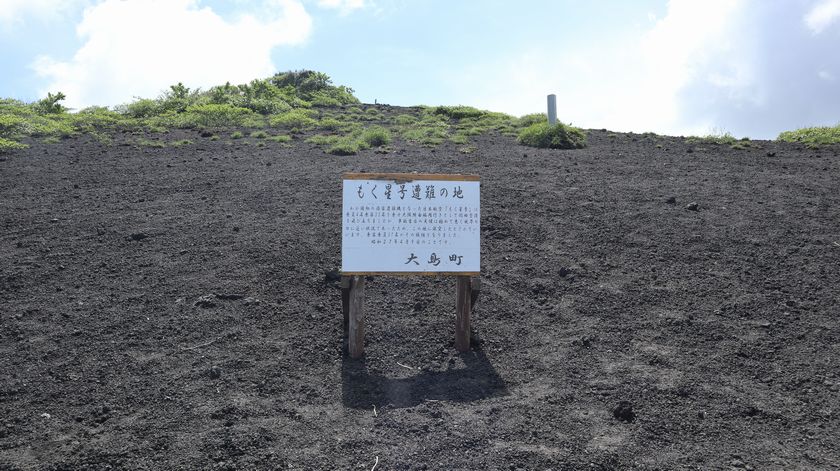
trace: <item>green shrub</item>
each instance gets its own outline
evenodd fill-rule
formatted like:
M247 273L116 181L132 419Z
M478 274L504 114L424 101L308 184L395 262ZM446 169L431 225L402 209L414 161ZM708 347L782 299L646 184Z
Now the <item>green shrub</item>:
M777 140L787 142L803 143L810 147L817 147L823 145L837 144L840 143L840 123L836 126L832 127L815 127L803 128L792 131L786 131L779 134Z
M138 99L131 103L123 105L117 107L117 111L130 117L135 118L147 118L160 115L163 111L163 106L157 100L147 99Z
M449 119L448 115L435 113L436 108L423 108L420 116L419 124L445 126L449 126Z
M359 103L358 99L354 96L352 88L341 86L334 86L329 76L324 73L306 70L279 73L268 79L269 83L287 97L291 106L295 108L307 108L313 105L322 106L335 106L352 103Z
M244 106L253 111L265 115L285 113L292 110L292 107L285 101L279 98L273 99L259 98L255 98L245 102Z
M476 126L472 126L470 127L466 127L459 130L459 133L463 134L467 136L474 136L482 134L490 129L484 129L480 127Z
M569 149L582 148L586 147L586 135L582 130L564 124L559 122L552 127L546 122L531 125L523 129L518 136L518 140L521 144L532 147L559 149Z
M393 120L397 125L403 125L401 126L411 125L417 123L418 119L414 116L406 114L401 114L396 116Z
M248 109L225 104L211 104L197 105L188 107L185 113L173 117L174 122L179 122L182 126L178 127L194 127L198 126L213 127L236 126L244 126L250 117L254 116L254 112Z
M291 141L292 139L290 136L286 135L278 135L270 137L267 139L269 140L280 143L287 143Z
M68 114L54 114L47 117L37 116L30 120L31 129L29 134L36 137L50 136L69 137L77 135L78 133L72 123L72 117Z
M314 119L310 117L308 113L303 110L292 110L292 111L273 116L271 117L269 122L272 127L277 127L291 129L295 128L300 129L314 126L318 123Z
M391 142L391 136L390 131L380 126L374 126L364 130L359 138L370 147L376 147L388 144Z
M145 128L146 132L158 134L169 132L167 128L163 126L154 124L148 124Z
M111 136L105 132L101 132L97 130L92 130L87 133L100 144L105 146L109 146L113 145L113 140Z
M342 139L339 135L315 135L306 139L305 142L314 144L320 146L332 145Z
M437 123L433 125L425 125L421 122L414 126L407 128L402 131L402 138L410 142L415 142L425 146L434 147L444 142L448 136L448 125Z
M50 114L58 114L66 112L68 110L58 102L65 99L67 97L60 91L53 95L52 93L48 93L46 97L33 104L33 109L38 113L43 115Z
M383 119L383 115L380 111L375 108L369 108L364 111L363 118L364 120L371 121L379 120Z
M467 144L469 141L468 135L462 133L458 133L456 134L455 134L450 137L450 141L456 144Z
M326 151L329 153L335 155L340 155L344 156L349 155L353 155L359 152L360 148L359 142L353 139L349 138L345 138L338 141L331 147Z
M738 140L733 135L720 129L716 129L710 134L701 137L697 136L690 136L686 141L690 143L703 144L717 144L721 145L726 144L731 146L733 144ZM655 134L651 133L644 133L643 136L648 136L659 137Z
M261 139L267 138L268 134L264 131L255 131L250 134L251 139L252 138Z
M231 139L240 139L244 137L243 133L240 131L234 131L230 136Z
M0 115L0 137L9 137L16 136L26 131L27 127L27 123L25 119L17 116L9 115Z
M543 113L534 113L532 114L524 115L516 120L516 125L521 128L530 126L534 124L547 123L548 119L547 114Z
M480 110L473 107L465 106L439 106L433 109L434 114L441 115L454 119L457 119L481 117L487 113L486 111Z
M333 118L326 118L318 122L318 128L326 130L335 130L339 129L342 125L341 121Z
M28 145L24 144L8 139L0 137L0 153L5 153L10 152L14 150L24 149L28 147Z
M186 139L180 139L182 140L178 140L171 142L171 146L179 147L187 145L192 145L194 142L190 140Z
M740 140L730 145L730 148L736 150L746 150L752 148L753 146L750 142L746 142L742 140Z
M307 70L301 70L297 71L290 71L276 74L269 79L272 84L278 88L291 87L304 93L311 92L328 88L331 83L330 77L325 73Z
M106 107L88 107L70 116L73 124L76 129L87 132L91 132L101 129L112 129L122 125L129 126L132 124L129 118L119 113L110 110Z

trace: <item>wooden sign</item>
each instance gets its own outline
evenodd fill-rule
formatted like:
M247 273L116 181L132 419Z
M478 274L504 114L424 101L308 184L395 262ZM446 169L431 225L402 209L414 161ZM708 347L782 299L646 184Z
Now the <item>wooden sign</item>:
M458 175L381 173L348 173L343 175L342 240L342 302L348 351L351 357L360 359L364 354L365 316L364 307L366 275L429 275L433 274L456 275L455 348L460 351L468 351L470 347L470 322L471 312L480 288L479 280L470 276L480 274L480 181L477 175Z
M470 175L349 173L343 175L342 242L342 272L346 275L380 274L397 275L437 274L469 276L480 274L480 182L478 176Z

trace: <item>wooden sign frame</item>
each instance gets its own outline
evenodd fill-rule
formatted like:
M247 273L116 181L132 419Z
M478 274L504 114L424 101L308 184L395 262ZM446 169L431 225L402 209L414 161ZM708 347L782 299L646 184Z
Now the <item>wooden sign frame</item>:
M364 304L366 277L375 275L396 276L456 276L456 287L455 346L458 351L465 352L470 350L471 328L471 314L481 289L480 272L342 272L341 284L342 296L342 309L344 317L344 330L348 352L352 358L361 358L364 354L365 319L364 312ZM341 180L382 180L406 183L419 180L436 181L461 181L480 182L479 175L444 174L393 173L344 173Z

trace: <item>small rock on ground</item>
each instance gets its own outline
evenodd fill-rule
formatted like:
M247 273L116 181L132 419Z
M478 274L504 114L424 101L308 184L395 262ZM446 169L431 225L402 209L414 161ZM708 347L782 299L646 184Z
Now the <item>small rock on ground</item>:
M622 401L613 408L613 416L617 419L624 422L633 422L636 416L633 410L632 404L628 401Z
M202 308L211 308L216 306L215 297L216 296L208 294L203 296L199 297L194 304L194 306Z

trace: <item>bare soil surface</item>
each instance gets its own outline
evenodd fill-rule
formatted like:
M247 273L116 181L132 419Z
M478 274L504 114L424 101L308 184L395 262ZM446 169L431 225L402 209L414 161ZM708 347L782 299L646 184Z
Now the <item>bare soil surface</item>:
M840 461L840 162L837 148L810 150L797 145L756 140L743 150L677 138L590 131L588 149L570 151L526 149L504 135L477 136L474 153L463 154L450 142L432 150L396 140L387 154L371 150L347 157L331 156L297 136L290 146L256 139L228 140L228 129L214 142L192 130L145 136L117 133L108 147L85 135L0 156L0 470L332 469L527 470L720 469L838 469ZM474 310L474 350L460 355L453 349L455 280L445 277L373 278L367 282L367 358L356 362L343 355L340 289L332 272L340 267L341 172L475 173L482 176L482 291ZM135 146L137 138L193 139L194 145L160 148Z

